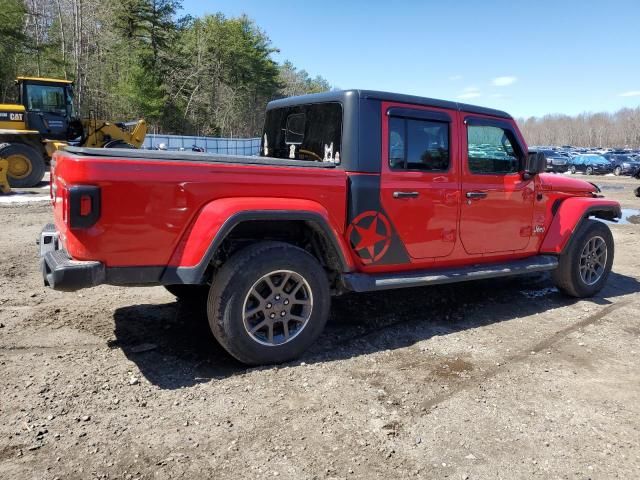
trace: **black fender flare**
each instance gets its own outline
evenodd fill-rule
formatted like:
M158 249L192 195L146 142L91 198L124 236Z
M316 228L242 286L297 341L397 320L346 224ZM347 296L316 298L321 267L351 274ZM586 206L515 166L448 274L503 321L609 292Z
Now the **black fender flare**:
M204 284L205 273L216 252L226 237L235 227L244 222L262 220L304 221L319 232L329 243L335 251L342 273L350 270L346 257L331 228L324 217L317 213L313 212L293 210L260 210L256 211L244 211L233 214L225 221L214 237L199 263L192 267L166 267L159 282L164 285L179 284Z

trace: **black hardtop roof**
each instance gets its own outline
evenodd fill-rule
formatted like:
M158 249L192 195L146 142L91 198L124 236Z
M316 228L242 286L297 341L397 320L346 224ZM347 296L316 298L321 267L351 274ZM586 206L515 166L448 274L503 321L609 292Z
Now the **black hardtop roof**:
M367 90L338 90L321 93L297 96L280 99L269 102L267 110L311 103L332 102L340 102L344 103L347 98L355 95L362 99L368 99L411 104L456 110L465 112L481 114L504 118L512 120L512 116L503 111L456 102L409 95L386 92Z

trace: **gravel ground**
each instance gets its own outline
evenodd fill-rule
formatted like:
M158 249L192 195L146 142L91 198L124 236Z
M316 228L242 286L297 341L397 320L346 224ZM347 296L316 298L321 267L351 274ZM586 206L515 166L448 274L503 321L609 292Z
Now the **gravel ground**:
M277 367L247 369L225 354L209 333L203 306L178 303L164 288L120 288L105 286L67 294L43 288L39 272L35 240L43 224L51 220L49 206L41 204L0 204L0 376L0 479L145 478L337 478L352 479L395 478L511 479L524 478L628 479L640 477L640 230L633 215L630 224L612 226L616 243L615 269L605 290L596 298L578 301L560 295L545 275L336 298L330 322L319 342L301 360ZM606 195L621 200L625 208L640 209L640 199L633 197L636 179L596 178Z

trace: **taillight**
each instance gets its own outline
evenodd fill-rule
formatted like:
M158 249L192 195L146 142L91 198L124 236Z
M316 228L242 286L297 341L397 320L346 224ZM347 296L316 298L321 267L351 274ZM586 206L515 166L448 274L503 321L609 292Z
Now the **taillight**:
M88 228L94 225L99 219L101 210L101 201L100 188L96 186L73 185L66 190L68 194L64 196L67 204L64 210L67 214L66 221L70 228ZM63 208L65 207L63 201Z

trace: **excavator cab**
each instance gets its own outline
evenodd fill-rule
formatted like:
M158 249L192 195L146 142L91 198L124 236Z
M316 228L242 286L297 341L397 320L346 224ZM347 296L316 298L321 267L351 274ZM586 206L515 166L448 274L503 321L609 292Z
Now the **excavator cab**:
M0 161L5 160L0 166L0 192L8 190L7 181L13 187L27 188L36 186L44 177L47 164L56 151L70 145L98 148L140 148L144 140L147 129L146 122L142 119L132 122L113 122L96 118L92 115L88 118L80 118L74 110L73 83L69 80L33 77L17 77L18 100L17 104L0 104Z
M19 103L25 107L26 124L29 129L38 131L45 138L54 140L70 141L81 135L78 131L78 120L75 114L73 103L73 86L72 81L44 78L18 77L17 81L19 94Z

